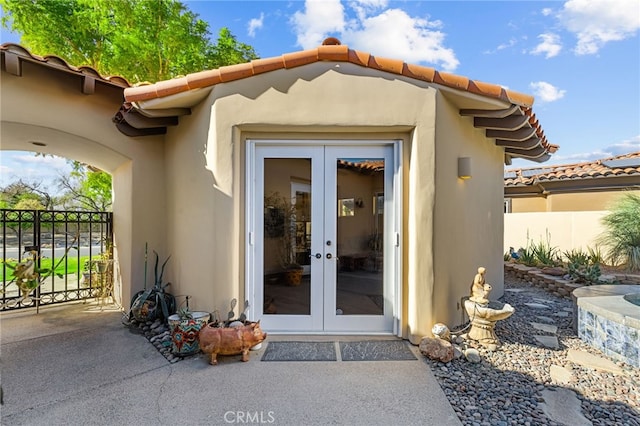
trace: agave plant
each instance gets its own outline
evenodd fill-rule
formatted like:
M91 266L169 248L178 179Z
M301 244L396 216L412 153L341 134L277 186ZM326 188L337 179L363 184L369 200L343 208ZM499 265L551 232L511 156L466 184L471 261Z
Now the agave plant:
M166 321L170 315L176 311L176 301L174 296L164 290L172 283L163 284L163 277L166 265L171 256L166 259L159 268L159 254L154 250L155 257L154 276L154 286L148 289L146 287L147 249L145 245L145 289L140 291L133 296L131 303L131 314L137 321L151 321L159 318Z
M620 264L625 266L632 271L640 271L640 195L634 194L626 194L616 203L608 214L602 218L602 222L605 228L605 232L600 236L598 241L606 247L608 256L613 264Z

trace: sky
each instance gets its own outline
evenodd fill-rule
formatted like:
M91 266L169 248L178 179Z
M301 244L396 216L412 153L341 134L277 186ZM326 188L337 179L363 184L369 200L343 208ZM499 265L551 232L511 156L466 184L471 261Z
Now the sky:
M326 37L335 37L350 48L368 52L375 56L394 58L506 87L536 97L533 109L550 143L560 145L560 149L545 165L563 164L594 160L640 150L640 0L506 1L390 1L386 0L226 1L182 1L202 19L208 22L213 38L221 27L228 27L238 40L254 47L260 57L265 58L319 46ZM0 187L20 176L48 182L67 167L64 159L34 156L29 153L2 151L0 158ZM2 30L0 42L19 42L19 36ZM516 159L510 167L536 167L537 163Z

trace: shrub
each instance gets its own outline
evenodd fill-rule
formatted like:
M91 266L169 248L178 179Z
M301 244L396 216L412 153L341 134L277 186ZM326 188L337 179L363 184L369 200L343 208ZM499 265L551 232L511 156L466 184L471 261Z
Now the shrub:
M614 265L621 264L625 266L632 271L640 271L640 195L634 194L626 194L615 204L607 215L603 217L602 222L605 228L605 232L600 236L598 241L606 247L607 251L607 256Z
M600 264L602 260L602 256L597 248L595 250L588 248L588 253L582 250L576 249L569 251L565 251L563 254L567 261L567 266L569 274L576 282L584 283L588 285L600 283L600 274L601 276Z

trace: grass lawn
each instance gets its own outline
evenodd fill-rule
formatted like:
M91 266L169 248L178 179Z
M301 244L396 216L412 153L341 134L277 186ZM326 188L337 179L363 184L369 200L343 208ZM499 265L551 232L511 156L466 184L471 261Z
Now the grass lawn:
M56 267L55 273L61 275L76 275L80 269L81 272L86 261L89 260L89 256L81 256L80 258L76 257L69 257L63 260L57 268ZM13 270L7 267L6 272L7 275L5 279L5 268L0 264L0 280L8 282L13 279ZM41 269L52 269L52 260L46 258L41 260ZM61 259L55 259L56 265ZM7 262L14 266L16 262Z

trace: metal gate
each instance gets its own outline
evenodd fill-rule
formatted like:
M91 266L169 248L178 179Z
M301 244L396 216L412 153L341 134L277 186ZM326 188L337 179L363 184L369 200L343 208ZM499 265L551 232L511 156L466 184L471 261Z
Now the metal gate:
M2 250L2 263L0 269L2 284L0 296L0 311L29 308L90 298L110 296L113 289L113 251L112 212L20 210L0 209L0 218ZM28 265L32 259L36 272L41 271L34 289L21 288L16 279L22 265Z

